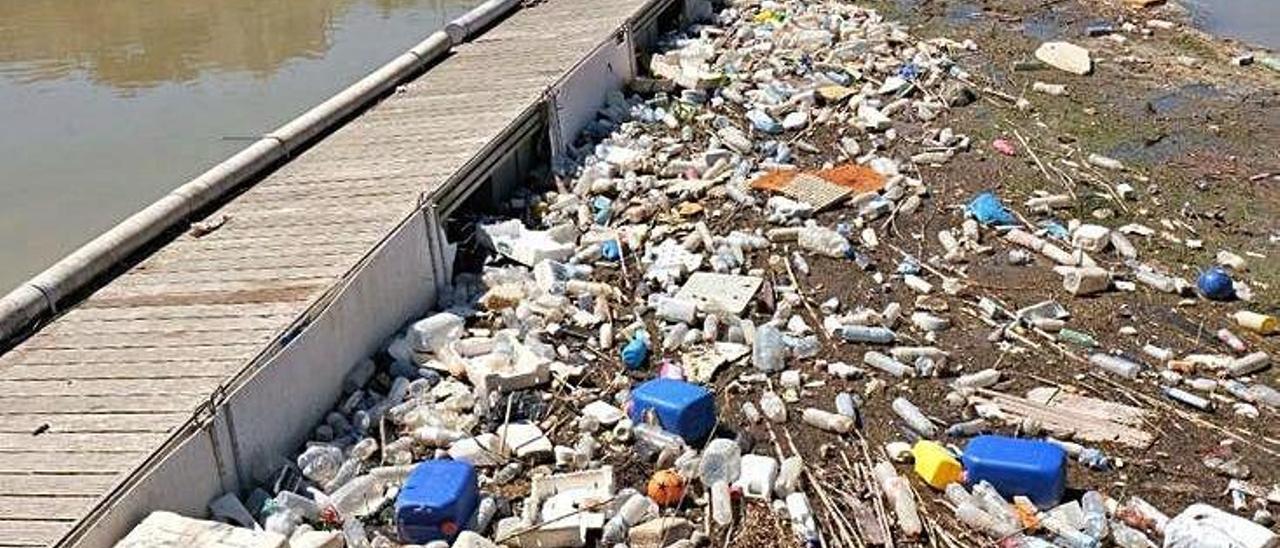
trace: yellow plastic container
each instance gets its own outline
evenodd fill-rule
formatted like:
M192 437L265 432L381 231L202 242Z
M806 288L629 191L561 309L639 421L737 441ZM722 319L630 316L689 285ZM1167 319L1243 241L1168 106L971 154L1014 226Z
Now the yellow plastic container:
M962 481L963 471L961 463L944 447L936 442L921 440L916 443L911 450L914 460L914 470L925 482L935 489L941 490L951 483L958 483Z

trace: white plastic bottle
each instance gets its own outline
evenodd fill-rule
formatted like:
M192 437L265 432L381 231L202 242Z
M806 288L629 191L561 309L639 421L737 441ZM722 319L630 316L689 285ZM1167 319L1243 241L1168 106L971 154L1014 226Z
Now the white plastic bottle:
M714 481L711 485L711 511L713 520L719 525L724 526L731 524L733 520L731 496L729 489L729 483L721 479Z

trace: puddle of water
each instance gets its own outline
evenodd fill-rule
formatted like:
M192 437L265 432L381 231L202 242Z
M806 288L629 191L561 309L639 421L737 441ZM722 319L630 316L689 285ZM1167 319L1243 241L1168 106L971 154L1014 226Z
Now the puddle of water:
M983 17L983 11L979 5L966 2L948 3L945 16L948 23L955 25L961 25L975 22Z
M1214 136L1194 130L1180 130L1165 135L1155 136L1148 140L1128 142L1117 146L1105 154L1127 163L1152 166L1164 163L1176 158L1182 157L1192 150L1207 148L1220 141Z
M1256 45L1274 49L1280 49L1280 0L1180 0L1189 9L1197 26L1209 32L1219 35L1238 39Z
M1212 85L1203 83L1196 83L1183 86L1171 91L1160 93L1146 101L1146 110L1159 115L1167 114L1181 109L1200 100L1210 99L1221 95L1221 91Z
M1047 41L1061 38L1069 33L1068 25L1061 15L1051 9L1045 9L1036 12L1024 18L1022 28L1023 34L1041 41Z
M0 203L0 294L138 209L243 147L248 139L266 132L350 84L475 5L480 0L115 0L105 1L21 0L0 3Z

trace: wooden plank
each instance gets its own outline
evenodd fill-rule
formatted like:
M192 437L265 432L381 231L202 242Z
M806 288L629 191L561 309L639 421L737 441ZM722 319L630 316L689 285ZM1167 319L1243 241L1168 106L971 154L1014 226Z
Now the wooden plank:
M72 334L48 333L30 339L23 347L30 350L42 349L47 350L58 349L71 350L87 347L101 349L160 348L170 348L177 352L189 347L215 347L223 345L241 345L251 343L259 344L271 340L282 325L277 325L275 329L259 328L245 328L221 330L189 332L181 329L136 332L132 333L76 333Z
M147 453L107 453L73 452L52 453L38 452L23 452L19 453L5 453L0 460L0 473L15 474L39 473L46 474L91 474L122 473L135 467L146 457ZM8 518L5 514L0 513L0 519Z
M203 395L174 395L170 396L152 395L120 396L26 396L12 397L0 394L0 414L35 414L42 413L55 414L106 413L142 413L151 412L172 413L192 411L198 403L204 399Z
M0 433L0 459L4 453L19 452L38 452L57 453L69 451L104 453L121 453L148 452L157 448L166 438L165 434L145 433L68 433L46 432L38 435L27 433Z
M74 521L70 520L14 520L0 519L0 546L8 547L48 546L53 544L72 528Z
M119 474L0 474L0 495L84 496L93 497L102 494L114 486L121 478Z
M186 395L209 394L223 379L211 377L194 378L140 379L95 379L91 380L69 379L45 380L0 380L0 393L7 397L32 396L114 396L179 394Z
M89 414L0 414L0 432L8 433L31 434L44 425L48 425L47 431L51 433L126 432L167 433L190 417L190 413L111 413Z
M14 359L30 365L91 364L133 363L193 362L207 360L219 360L223 361L241 359L261 348L262 344L224 344L212 346L189 345L182 347L181 352L172 348L154 347L143 348L67 349L28 349L21 347L12 351Z
M77 519L90 509L97 497L73 496L26 496L0 495L0 515L9 520L72 520Z
M101 364L85 365L27 365L19 363L14 366L0 369L0 380L36 380L59 379L79 380L102 379L180 379L223 378L239 369L242 362L231 360L206 360L199 363L172 362L166 363L142 363L118 362L105 366Z

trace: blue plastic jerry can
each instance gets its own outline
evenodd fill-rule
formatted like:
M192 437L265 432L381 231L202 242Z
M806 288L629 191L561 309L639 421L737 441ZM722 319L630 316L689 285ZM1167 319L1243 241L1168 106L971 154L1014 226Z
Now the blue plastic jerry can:
M1007 498L1019 495L1026 496L1040 508L1047 508L1057 505L1063 495L1066 484L1066 453L1060 446L1049 442L992 435L982 435L972 439L966 447L961 459L965 472L966 483L972 485L984 480L992 484L1000 494Z
M646 413L651 410L656 414L659 423L663 429L680 436L691 444L705 439L711 433L716 421L716 412L713 394L701 386L683 381L665 378L657 378L639 385L632 390L632 399L629 415L632 420L638 423L643 422Z
M470 522L479 502L477 475L471 464L462 461L442 460L428 460L417 465L409 474L395 501L395 514L397 531L403 543L424 544L434 540L446 540L451 542L462 529Z

